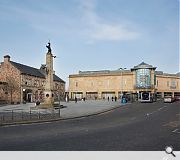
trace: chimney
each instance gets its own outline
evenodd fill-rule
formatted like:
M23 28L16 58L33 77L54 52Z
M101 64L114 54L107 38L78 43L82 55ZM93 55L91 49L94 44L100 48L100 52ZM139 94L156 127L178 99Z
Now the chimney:
M4 62L7 63L10 61L10 56L9 55L5 55L4 58Z

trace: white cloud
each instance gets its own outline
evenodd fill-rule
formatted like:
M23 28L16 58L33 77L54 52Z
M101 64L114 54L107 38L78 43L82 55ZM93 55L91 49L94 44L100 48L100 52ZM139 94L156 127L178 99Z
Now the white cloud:
M138 32L130 30L126 25L118 23L115 24L111 22L108 22L108 20L106 20L97 15L96 11L95 10L96 6L95 8L96 1L94 0L89 0L83 1L85 0L80 0L80 6L82 10L83 13L83 17L82 18L86 25L86 35L88 35L91 39L96 40L112 41L127 40L131 40L136 39L141 35Z
M13 15L15 15L15 19L29 26L35 30L45 33L50 36L64 36L68 37L68 36L84 38L86 39L88 44L91 44L96 41L111 41L130 40L137 39L141 35L137 32L131 30L128 26L130 25L115 22L111 22L112 20L105 19L101 17L97 14L96 8L97 4L97 0L73 0L78 2L78 6L73 6L74 11L68 15L65 10L60 10L56 8L55 9L51 7L49 8L45 5L41 6L40 9L34 9L26 7L18 6L20 5L15 4L11 6L7 4L1 6L2 11L4 7L6 13L4 17L11 19ZM77 12L79 14L73 14Z
M91 36L92 36L92 38L99 40L109 40L113 41L114 39L114 41L119 40L129 40L136 39L139 35L140 34L132 31L130 31L128 30L119 25L102 24L100 24L93 32Z

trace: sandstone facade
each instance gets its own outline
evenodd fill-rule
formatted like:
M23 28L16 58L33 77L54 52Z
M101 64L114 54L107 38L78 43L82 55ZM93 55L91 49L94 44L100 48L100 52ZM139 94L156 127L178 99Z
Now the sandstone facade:
M89 71L81 72L81 71L77 74L69 75L69 92L70 98L74 99L76 97L81 99L81 98L85 97L88 99L97 99L95 98L101 99L115 97L115 96L119 98L122 93L125 94L137 95L139 93L144 91L154 93L152 94L156 93L158 98L162 98L166 95L176 96L180 96L180 76L177 74L166 74L162 72L155 71L156 67L146 64L144 62L137 66L136 66L130 70L117 70L111 71L107 70L103 71ZM149 86L145 87L137 86L137 69L138 70L148 69L149 67L149 80L150 78ZM143 80L142 78L147 78L140 76L142 82Z
M39 100L43 100L44 95L45 81L46 81L45 77L45 73L42 68L38 69L18 63L14 62L10 60L10 56L6 55L8 56L4 56L4 62L1 63L0 68L0 80L1 82L5 82L8 84L4 86L0 85L0 99L4 99L5 100L9 103L11 102L16 103L20 103L25 101L28 102L34 102L39 99ZM53 84L54 90L53 90L55 97L53 98L58 99L59 94L60 95L62 100L63 97L64 99L65 91L65 83L64 81L54 74L54 79Z

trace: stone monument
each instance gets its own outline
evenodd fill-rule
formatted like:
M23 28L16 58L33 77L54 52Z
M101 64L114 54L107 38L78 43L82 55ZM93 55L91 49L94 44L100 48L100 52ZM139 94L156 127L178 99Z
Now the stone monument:
M54 74L53 67L53 58L56 56L53 56L50 44L50 41L46 47L48 48L48 52L46 54L46 58L45 73L46 80L45 84L44 97L44 102L39 105L39 108L52 108L54 104L54 100L53 87L53 72Z

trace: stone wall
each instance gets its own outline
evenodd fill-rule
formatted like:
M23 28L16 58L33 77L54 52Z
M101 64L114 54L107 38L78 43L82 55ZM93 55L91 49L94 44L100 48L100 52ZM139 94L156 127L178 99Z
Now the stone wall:
M119 92L123 91L124 92L137 93L138 89L135 88L135 82L136 84L135 77L136 77L134 72L130 72L132 73L126 73L122 74L122 77L120 73L114 74L108 74L104 75L100 74L88 74L84 75L78 74L69 76L69 92L70 98L74 98L73 94L75 94L80 97L86 97L86 93L88 92L93 94L96 95L98 94L98 98L103 98L102 95L105 92L109 92L109 93L117 96L118 97ZM175 92L176 93L180 93L180 77L176 76L157 75L156 78L156 85L154 85L154 73L151 73L152 80L151 78L152 88L150 89L140 89L143 91L160 92L162 92L162 97L165 92L171 92L173 96Z
M133 74L129 73L124 73L122 77L121 74L115 75L101 75L77 76L70 76L69 79L69 90L70 94L73 92L82 92L85 97L87 92L96 92L98 93L98 97L96 98L103 98L102 96L102 92L105 93L111 92L115 92L114 94L118 97L119 92L123 91L124 92L128 92L132 91L134 86L133 84L133 80L132 78Z
M20 76L20 71L13 66L8 59L5 58L4 62L1 63L0 68L0 81L3 81L8 83L6 87L5 87L6 89L4 90L4 94L7 93L7 100L10 104L11 102L13 103L17 103L21 101L20 96L20 85L21 81Z
M0 81L9 83L6 86L0 87L0 99L4 99L9 103L18 103L22 102L26 99L27 101L27 95L28 93L32 95L32 99L31 102L35 102L38 98L39 99L43 100L44 96L43 91L44 93L45 83L45 78L38 77L24 74L21 74L21 72L11 64L9 55L4 57L4 62L1 63L0 68ZM65 90L65 84L62 82L56 81L55 80L53 85L54 87L54 92L62 93L61 94L61 99L64 98ZM11 89L12 91L12 97L11 94Z

